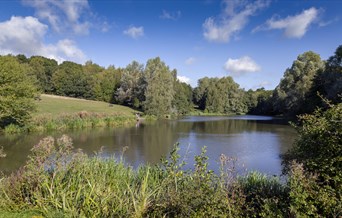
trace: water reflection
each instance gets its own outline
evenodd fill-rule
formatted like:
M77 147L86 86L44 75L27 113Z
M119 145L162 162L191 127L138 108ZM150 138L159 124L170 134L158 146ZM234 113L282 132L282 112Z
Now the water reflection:
M220 155L234 156L239 159L240 165L244 164L248 170L258 170L266 173L275 174L280 174L281 168L279 154L283 153L289 149L296 135L295 131L281 120L263 116L210 117L199 117L193 116L178 120L168 121L164 120L153 123L141 123L135 126L126 128L104 129L89 130L65 132L72 137L76 148L81 148L85 153L92 154L103 147L103 156L120 155L125 146L130 147L124 152L124 157L127 163L136 166L145 163L155 164L160 162L160 157L168 155L175 143L179 142L181 147L180 154L187 157L188 167L193 167L193 156L199 154L203 146L207 146L210 168L216 170L219 168L217 162ZM13 137L0 136L0 145L4 146L7 157L0 160L0 169L8 172L16 169L24 163L32 146L37 143L44 135L39 135L32 134ZM53 134L54 137L60 137L63 133Z

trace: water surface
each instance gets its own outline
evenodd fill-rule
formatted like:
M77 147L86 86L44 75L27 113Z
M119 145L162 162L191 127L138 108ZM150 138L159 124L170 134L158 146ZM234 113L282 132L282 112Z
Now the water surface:
M66 132L73 140L75 148L80 148L85 152L89 154L93 154L102 148L103 152L102 155L106 157L115 155L120 156L124 147L128 145L128 149L124 152L123 157L127 163L135 167L141 164L149 163L154 164L160 163L161 157L167 156L172 149L174 144L180 142L180 153L183 159L188 163L186 167L190 169L194 165L193 156L200 154L203 145L207 147L207 155L209 158L209 167L216 171L219 167L219 158L221 154L238 158L239 170L255 170L274 175L279 175L281 172L281 160L280 155L287 151L291 146L296 136L294 129L281 120L276 118L265 116L251 116L247 115L230 117L220 116L207 117L195 116L191 116L178 120L163 120L152 123L146 123L142 122L132 127L93 129ZM8 173L18 168L24 164L31 149L34 144L38 143L40 139L48 135L52 135L58 137L66 133L55 133L51 134L28 134L17 136L0 136L0 146L3 146L7 157L0 159L0 170Z

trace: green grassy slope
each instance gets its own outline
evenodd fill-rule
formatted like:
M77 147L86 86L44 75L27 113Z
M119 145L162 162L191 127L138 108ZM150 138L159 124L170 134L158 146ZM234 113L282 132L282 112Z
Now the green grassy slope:
M37 100L37 110L34 115L49 114L53 116L57 116L61 114L72 113L76 113L82 111L101 113L115 113L128 116L131 115L133 116L137 111L134 110L128 107L123 106L119 105L111 105L105 102L93 101L81 99L65 97L60 96L41 94L41 100Z

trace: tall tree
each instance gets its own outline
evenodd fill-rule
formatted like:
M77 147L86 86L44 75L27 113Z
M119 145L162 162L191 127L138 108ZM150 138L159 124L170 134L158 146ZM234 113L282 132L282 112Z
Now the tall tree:
M116 70L114 66L109 66L109 67L101 72L94 75L93 76L92 86L92 90L94 94L94 98L99 101L103 101L107 102L114 103L115 92L119 86L122 74L123 69L119 68L117 69Z
M174 87L174 91L175 93L174 98L172 104L173 109L173 113L180 115L183 114L187 114L193 107L192 100L193 92L192 94L192 89L190 85L183 82L181 82L176 78L175 77Z
M34 78L30 77L25 71L24 67L20 64L16 58L12 56L0 56L0 126L3 127L10 124L24 125L30 119L31 113L35 108L34 98L38 93L37 88L34 84Z
M213 113L243 113L247 112L247 107L243 99L244 97L244 91L240 89L238 84L234 82L233 77L211 78L204 77L198 81L199 86L194 90L194 95L195 101L198 105L200 109Z
M145 90L146 86L146 83L143 76L144 72L144 66L136 61L134 61L128 65L125 69L120 81L120 86L117 90L115 94L116 98L116 101L121 104L127 105L132 107L139 108L143 105L140 104L145 100L144 95Z
M317 77L315 81L316 89L315 91L317 91L326 98L334 103L340 103L342 99L342 45L340 45L336 50L334 55L330 57L327 61L325 66L325 70L320 73Z
M30 66L31 66L32 71L31 73L36 76L39 86L40 90L46 93L51 93L53 88L52 82L51 81L53 73L57 70L58 65L57 61L40 56L31 56L28 61Z
M293 62L292 66L285 71L284 75L279 84L275 89L273 94L274 100L274 109L279 113L291 115L295 115L301 113L305 110L306 105L303 105L306 99L306 95L312 87L314 78L320 70L324 69L324 63L321 59L319 55L311 51L302 54L298 56L297 60Z
M158 116L167 114L171 113L172 103L174 96L174 90L173 86L174 78L171 73L168 66L167 67L163 61L162 62L159 57L152 59L148 60L144 73L144 77L147 85L145 92L145 97L146 99L144 103L144 109L147 114L154 115L158 115Z
M272 97L273 90L265 90L264 88L260 88L254 91L250 90L249 90L245 93L246 95L246 100L248 107L248 113L252 114L263 115L269 114L267 115L273 114L272 99L271 101Z
M194 98L194 102L201 110L205 110L207 97L208 89L209 87L213 85L213 79L211 78L205 77L198 80L198 85L194 90L194 94L193 92Z

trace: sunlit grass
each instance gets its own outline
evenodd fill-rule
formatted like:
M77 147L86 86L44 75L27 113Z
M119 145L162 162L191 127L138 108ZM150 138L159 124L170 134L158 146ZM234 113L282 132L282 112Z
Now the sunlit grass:
M114 104L110 104L105 102L95 101L66 97L51 95L41 94L41 100L36 100L37 106L37 110L33 115L36 116L44 114L48 114L53 117L56 117L62 114L73 113L84 111L98 113L107 113L109 114L114 113L127 116L133 116L137 111L134 110L128 107L123 106Z

